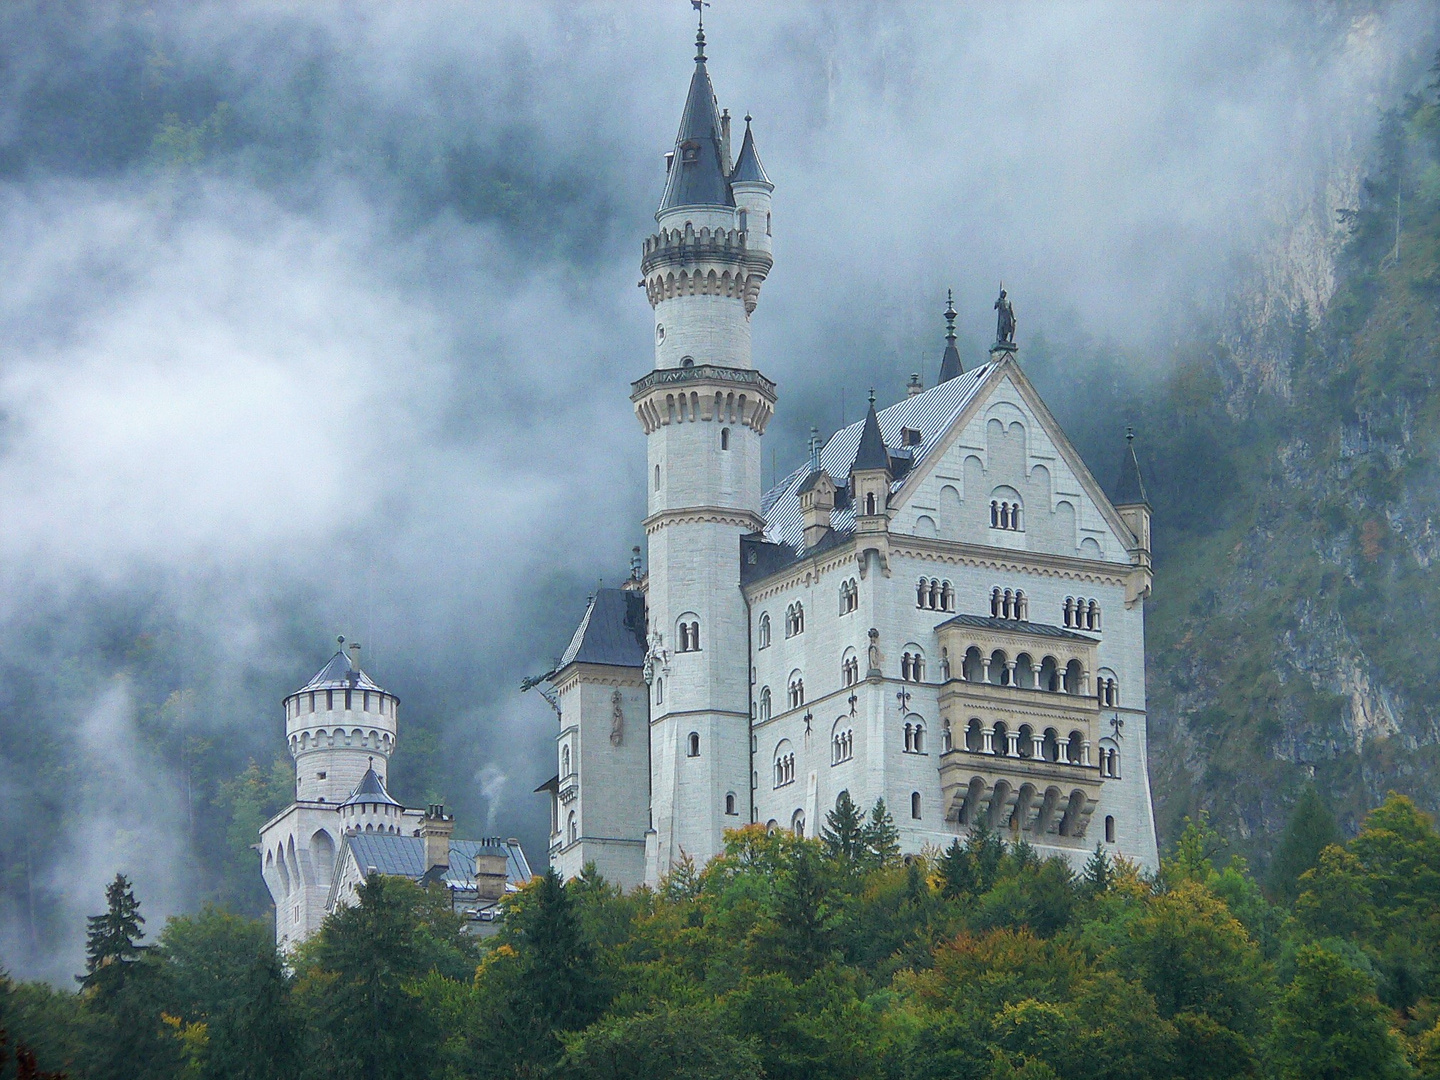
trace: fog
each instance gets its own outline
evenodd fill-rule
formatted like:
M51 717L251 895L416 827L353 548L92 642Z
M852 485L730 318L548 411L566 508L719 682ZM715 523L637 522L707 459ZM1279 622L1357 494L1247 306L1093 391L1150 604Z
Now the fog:
M0 900L0 963L14 974L64 981L79 968L84 924L117 869L133 875L151 927L213 894L182 748L203 739L229 775L284 751L279 699L325 663L338 633L363 641L366 670L403 700L394 784L410 805L441 797L459 811L461 835L514 834L543 866L549 811L532 789L553 773L554 714L517 683L551 666L596 582L619 580L641 535L643 443L626 394L650 365L651 315L635 279L693 62L693 12L680 0L639 4L303 4L16 5L0 15L0 724L0 831L10 836ZM1423 75L1437 42L1431 5L769 4L720 1L705 11L711 74L722 106L753 124L775 190L775 264L754 318L755 358L782 395L769 436L782 471L792 466L811 423L830 432L872 387L893 401L913 370L935 378L946 288L955 289L966 364L981 358L1000 279L1015 298L1023 363L1026 336L1111 347L1141 374L1164 366L1166 343L1248 291L1253 309L1326 299L1335 207L1348 205L1382 110ZM156 707L182 687L196 695L179 720Z

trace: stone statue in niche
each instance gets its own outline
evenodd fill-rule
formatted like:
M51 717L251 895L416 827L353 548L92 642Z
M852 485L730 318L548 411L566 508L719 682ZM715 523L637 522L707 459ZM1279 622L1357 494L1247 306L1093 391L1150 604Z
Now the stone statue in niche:
M868 664L867 677L879 677L882 673L882 666L883 658L878 644L879 634L878 629L872 627L868 632L869 641L868 650Z
M612 693L611 699L612 709L612 728L610 734L610 741L613 746L621 745L623 738L624 717L623 708L623 700L621 691L617 688Z

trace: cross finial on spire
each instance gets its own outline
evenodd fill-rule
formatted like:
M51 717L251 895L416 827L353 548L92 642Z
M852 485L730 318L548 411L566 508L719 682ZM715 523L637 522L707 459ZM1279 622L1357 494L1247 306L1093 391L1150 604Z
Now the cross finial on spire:
M875 391L872 386L869 391L868 400L870 405L873 407L876 399Z
M956 339L955 324L957 313L953 305L953 290L947 290L947 305L944 313L947 324L947 329L946 338L947 342L953 345Z

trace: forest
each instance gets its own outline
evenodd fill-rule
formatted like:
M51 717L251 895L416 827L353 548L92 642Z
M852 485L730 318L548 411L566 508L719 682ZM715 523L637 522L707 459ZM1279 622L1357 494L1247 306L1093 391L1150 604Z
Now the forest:
M213 908L171 919L147 941L140 897L118 876L104 911L89 919L87 965L76 990L0 982L0 1021L8 1036L1 1076L94 1080L195 1078L440 1080L560 1077L602 1080L840 1080L1098 1080L1269 1078L1280 1080L1435 1080L1440 1066L1440 832L1408 799L1394 795L1370 813L1355 838L1342 843L1323 797L1309 788L1297 805L1263 884L1203 819L1189 822L1153 876L1095 850L1081 873L983 828L945 850L902 857L883 801L864 812L842 793L817 839L751 826L728 833L724 853L703 868L683 863L657 888L623 895L591 871L565 884L549 873L511 895L500 933L484 940L466 934L442 890L378 874L291 957L276 956L269 924Z

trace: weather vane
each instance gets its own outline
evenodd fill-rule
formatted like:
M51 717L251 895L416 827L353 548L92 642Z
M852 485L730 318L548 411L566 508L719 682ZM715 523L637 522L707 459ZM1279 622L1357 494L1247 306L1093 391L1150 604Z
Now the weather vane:
M690 0L693 8L696 12L699 19L699 26L703 31L703 8L710 6L709 0Z

